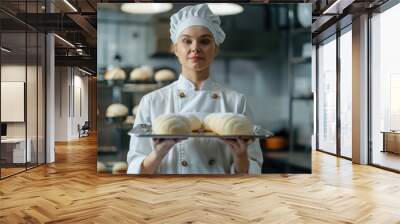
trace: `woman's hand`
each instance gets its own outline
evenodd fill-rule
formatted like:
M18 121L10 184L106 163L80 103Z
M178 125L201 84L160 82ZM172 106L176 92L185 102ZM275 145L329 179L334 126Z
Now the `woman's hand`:
M177 139L160 139L157 138L153 139L154 150L155 154L159 157L164 158L165 156L175 144L179 142L179 140Z
M236 173L248 173L249 165L247 149L248 145L251 144L252 140L247 142L240 138L235 138L237 139L222 139L225 143L229 145L231 147L229 147L233 155L235 170Z
M153 142L154 150L143 160L141 168L141 174L154 174L156 169L158 168L162 160L165 156L175 144L182 140L183 139L153 139Z

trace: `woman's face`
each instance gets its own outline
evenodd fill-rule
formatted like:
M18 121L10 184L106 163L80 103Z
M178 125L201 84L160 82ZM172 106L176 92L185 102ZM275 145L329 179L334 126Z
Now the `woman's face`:
M186 69L196 71L202 71L208 68L213 61L217 53L217 47L210 31L206 28L202 26L191 26L184 30L181 34L177 41L174 45L174 52L182 66Z

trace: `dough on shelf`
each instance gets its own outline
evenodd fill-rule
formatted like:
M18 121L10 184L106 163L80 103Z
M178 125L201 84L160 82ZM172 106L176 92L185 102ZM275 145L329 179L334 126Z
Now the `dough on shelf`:
M128 115L128 109L125 105L117 103L116 103L108 106L106 112L106 117L112 118L117 117L123 117Z
M137 81L147 81L152 79L152 69L146 66L141 67L137 68L136 68L131 71L130 76L130 80Z
M191 124L190 120L186 117L182 115L172 114L166 114L158 116L154 121L153 124L153 133L156 134L175 135L179 135L190 134L191 132Z
M126 75L125 71L120 68L115 68L108 70L105 74L104 79L107 80L124 80L126 79Z
M135 116L134 115L131 115L127 116L127 117L124 122L124 123L129 124L134 124Z
M137 106L134 106L132 110L132 114L136 116L139 108L139 105L135 105Z
M155 80L158 81L168 81L175 80L176 78L176 76L174 72L168 69L162 69L155 73Z
M241 114L227 113L214 113L208 115L204 120L204 128L209 131L211 131L219 135L253 135L253 125L249 119L245 116Z
M147 73L151 75L149 75L150 77L151 79L154 73L154 70L152 66L148 65L141 65L143 66L139 67Z
M127 172L128 166L126 162L118 162L114 163L114 164L112 168L112 173L115 174L126 174Z
M97 172L100 173L107 173L108 171L104 163L102 162L97 162Z

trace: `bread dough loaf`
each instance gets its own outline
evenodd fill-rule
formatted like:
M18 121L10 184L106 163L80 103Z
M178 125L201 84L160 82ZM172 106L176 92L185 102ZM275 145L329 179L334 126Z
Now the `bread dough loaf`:
M130 74L130 80L137 81L144 81L151 80L152 78L152 70L149 68L145 67L141 67L139 68L133 69L131 73Z
M216 123L221 122L221 121L223 117L229 115L225 113L214 113L207 115L204 119L203 126L205 130L215 132L214 130L219 126L221 126Z
M191 124L190 120L186 117L182 115L170 114L164 114L156 118L153 124L153 133L156 134L174 135L189 134L191 133Z
M114 164L112 168L112 173L115 174L126 174L127 172L128 167L126 162L118 162L114 163Z
M205 129L213 132L219 135L253 135L253 126L250 120L245 116L241 114L225 113L215 113L207 116L204 121L204 125Z
M155 80L158 81L169 81L174 80L176 79L175 74L174 72L168 69L162 69L155 73Z
M222 133L221 135L252 135L253 133L253 126L251 122L246 116L242 115L235 114L229 118L225 119L223 124Z
M116 104L112 104L109 106L108 107L106 111L106 117L112 118L115 117L123 117L128 115L128 109L125 105L117 103Z
M193 113L188 113L190 114L186 114L182 115L184 116L190 121L191 131L195 131L201 129L202 127L202 121L200 117Z
M125 71L120 68L115 68L108 70L105 74L104 79L107 80L124 80L126 79L126 75Z

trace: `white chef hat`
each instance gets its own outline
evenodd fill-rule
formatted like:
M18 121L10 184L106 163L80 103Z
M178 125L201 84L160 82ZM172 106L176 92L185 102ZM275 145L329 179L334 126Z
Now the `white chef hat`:
M223 30L222 30L220 26L221 22L219 16L212 13L207 4L199 4L192 6L187 6L183 8L176 13L171 16L170 21L170 37L173 43L176 43L180 34L187 28L191 26L203 26L209 29L212 34L217 45L219 45L223 42L225 38L225 34Z

